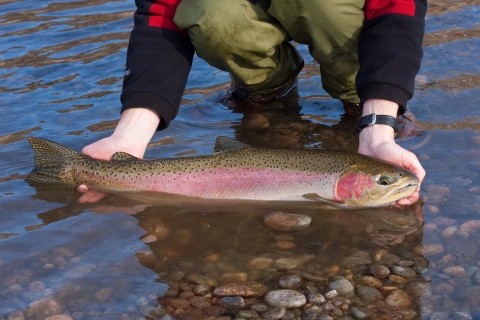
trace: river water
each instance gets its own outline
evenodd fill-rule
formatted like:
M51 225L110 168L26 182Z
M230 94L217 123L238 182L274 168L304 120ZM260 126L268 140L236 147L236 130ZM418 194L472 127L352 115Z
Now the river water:
M480 60L480 2L476 1L431 0L429 5L423 64L416 81L416 94L409 107L422 124L421 134L399 143L416 153L427 172L421 193L422 200L415 207L400 211L387 209L347 212L314 208L271 208L240 204L218 207L172 203L146 206L143 202L111 196L95 204L78 204L75 190L33 188L24 181L33 166L33 154L26 137L40 137L50 139L77 150L111 133L119 116L119 102L128 36L132 26L133 0L35 1L1 0L0 9L0 319L206 319L259 318L266 309L263 295L242 298L240 305L213 295L211 290L221 284L247 280L259 282L268 291L279 289L286 274L301 282L287 285L304 294L316 292L326 295L336 280L347 279L357 287L354 293L348 292L324 302L288 308L283 319L350 319L354 318L391 319L480 319ZM233 113L215 100L229 84L228 75L195 58L179 116L167 130L155 134L145 158L175 157L211 154L216 137L222 135L256 146L276 148L330 148L356 151L357 143L351 132L353 121L345 117L340 103L330 99L320 85L319 68L304 46L298 46L307 64L300 76L298 93L285 102L252 114ZM311 216L310 226L300 231L279 231L264 225L265 214L278 210ZM373 265L382 265L393 274L386 278L374 272ZM282 266L280 262L287 258L298 265ZM254 265L253 261L263 261L264 265Z

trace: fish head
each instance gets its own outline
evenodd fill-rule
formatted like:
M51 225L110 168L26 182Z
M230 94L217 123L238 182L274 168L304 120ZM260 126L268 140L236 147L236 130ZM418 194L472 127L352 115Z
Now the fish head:
M352 165L342 172L336 183L335 192L335 197L337 201L342 202L348 207L378 207L387 205L409 196L417 190L419 183L418 177L412 172L387 163L377 162Z

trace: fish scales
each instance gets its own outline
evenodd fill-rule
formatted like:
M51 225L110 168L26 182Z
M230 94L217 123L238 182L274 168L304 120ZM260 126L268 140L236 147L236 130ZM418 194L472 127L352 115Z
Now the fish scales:
M74 185L85 184L93 189L110 192L160 192L212 199L283 200L318 201L345 207L359 207L383 205L398 200L400 196L413 192L418 184L418 179L409 171L358 154L341 151L314 149L268 149L254 148L219 136L214 154L207 156L199 156L150 160L141 160L124 153L115 154L112 161L97 160L50 141L32 138L29 140L35 152L36 167L29 176L28 181L46 183L50 180L55 183ZM389 184L382 186L378 181L382 179ZM378 195L382 195L384 199L378 200ZM59 173L54 173L56 166Z

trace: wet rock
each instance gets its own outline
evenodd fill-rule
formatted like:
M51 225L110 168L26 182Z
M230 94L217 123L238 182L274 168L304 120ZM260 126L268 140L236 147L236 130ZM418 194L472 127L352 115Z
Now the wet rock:
M41 300L35 301L30 304L28 309L26 313L27 318L42 320L51 316L63 313L63 308L61 304L57 300L53 299L48 299L46 300Z
M475 277L474 277L476 282L480 285L480 269L475 275Z
M380 261L382 263L387 265L388 266L392 266L396 265L400 262L400 258L396 255L390 254L387 254L383 255Z
M262 303L257 303L259 304L255 304L249 307L251 308L251 309L256 311L259 312L264 312L268 310L269 309L269 305L268 307L267 305Z
M257 312L253 310L242 310L238 312L236 317L238 318L249 319L254 318L258 318L259 316Z
M346 297L349 298L353 297L354 293L354 286L346 279L339 279L334 281L329 284L329 288L332 290L336 290L340 296Z
M465 274L465 270L463 267L459 266L452 266L450 267L444 268L442 272L450 276L457 277L461 276Z
M211 305L211 303L210 299L207 298L202 296L194 296L189 299L190 304L196 308L201 310L205 309Z
M102 303L108 300L112 295L114 291L112 288L103 288L94 293L94 300L99 303Z
M459 311L454 313L454 319L457 320L473 320L473 318L471 314L469 312L465 311Z
M194 283L199 285L204 284L206 284L214 287L218 285L217 281L215 279L196 273L192 273L187 276L186 279Z
M456 233L459 229L457 227L453 226L450 226L446 228L441 232L441 237L444 239L452 239L454 238Z
M180 281L186 274L185 272L178 270L170 273L167 277L169 279L173 281Z
M240 309L245 307L245 302L242 296L236 296L234 297L224 297L220 299L217 300L217 304L222 307L228 309Z
M359 284L366 286L374 287L375 288L379 288L383 286L383 283L378 279L374 277L370 276L364 276L359 278L358 283Z
M375 288L367 286L360 286L356 288L356 291L358 295L361 299L367 303L371 303L378 300L383 300L383 295Z
M310 309L308 309L304 311L301 318L303 320L315 320L318 316L318 312L314 310Z
M248 280L248 276L246 273L242 272L226 272L222 274L221 274L219 278L219 282L222 284L234 282L244 282Z
M214 289L213 294L218 297L233 296L252 297L256 297L261 296L265 294L266 290L265 286L261 283L253 281L247 282L237 282L225 284L219 286Z
M316 257L313 255L305 255L301 256L297 256L288 258L282 258L275 261L274 266L276 268L282 270L289 270L297 268L297 267L314 259Z
M432 292L435 294L442 295L446 295L450 294L454 292L454 288L450 283L446 282L437 282L432 288Z
M12 312L8 315L7 320L25 320L25 316L22 310L17 310Z
M197 286L193 289L193 292L197 295L204 295L210 292L212 288L210 285L205 284L201 284Z
M480 220L469 220L461 225L460 227L460 231L465 233L469 235L475 232L479 229L480 229Z
M186 291L188 292L183 292L178 295L179 298L185 299L189 299L194 296L195 296L195 293L191 291Z
M8 287L6 293L14 295L20 293L22 291L22 287L21 285L17 283L18 284L13 284L9 286Z
M296 308L302 307L307 301L305 295L295 290L284 289L282 290L274 290L267 293L265 297L265 302L271 306L275 307Z
M222 306L215 305L207 307L203 310L204 314L209 317L214 317L216 318L221 316L226 313L226 309L221 307Z
M329 316L331 315L325 314L321 314L318 318L318 320L334 320L333 317Z
M284 289L297 289L301 286L302 282L302 280L300 276L296 275L286 275L279 278L279 286Z
M275 320L283 318L286 313L287 309L284 307L275 307L268 309L268 311L263 314L262 317L264 319L270 319Z
M336 290L332 290L330 291L329 291L324 294L325 298L330 299L332 299L338 296L339 294Z
M276 242L275 245L278 249L285 250L293 249L296 246L294 242L292 241L280 240Z
M406 267L406 268L398 266L393 266L391 269L393 274L406 278L410 278L416 276L416 273L414 269Z
M320 293L316 292L312 292L308 294L307 297L308 302L314 304L321 304L325 302L326 302L326 300L324 296Z
M422 247L420 246L415 248L415 252L420 255L422 255L426 257L430 257L441 253L444 252L444 247L440 244L427 244Z
M428 319L431 320L446 320L450 319L449 316L449 314L445 312L432 312L429 317Z
M273 266L274 260L270 258L262 257L251 259L246 267L250 270L265 270L269 269Z
M441 217L435 217L433 221L439 226L446 227L451 226L455 224L457 220L445 217L439 216Z
M295 231L302 230L308 227L311 222L311 217L304 215L292 214L281 212L273 212L266 215L264 219L264 222L267 227L275 230L284 231Z
M189 300L178 298L174 298L170 300L170 304L173 308L178 309L183 309L181 310L187 309L190 305L190 304Z
M421 297L426 298L430 297L432 294L429 283L421 281L415 281L410 283L409 284L410 291L415 297L419 298Z
M383 265L372 265L369 270L372 275L376 278L379 279L383 279L387 278L390 274L390 269Z
M415 319L418 315L418 313L412 310L408 310L409 309L405 310L401 310L399 311L402 320L411 320Z
M61 315L57 315L46 318L43 320L73 320L73 319L70 315L64 314L59 314Z
M372 313L373 312L369 309L361 307L355 307L351 309L351 313L354 318L357 319L366 319L371 317Z
M371 264L373 262L369 259L365 259L360 257L350 256L352 257L347 257L343 259L342 258L341 264L346 267L351 267L367 265Z
M390 280L396 283L407 283L408 281L408 280L400 276L396 275L390 275L389 277L389 281Z
M394 290L389 292L386 297L385 300L385 304L390 307L393 308L403 308L409 306L411 303L411 299L410 301L409 295L402 290L398 289L399 290Z

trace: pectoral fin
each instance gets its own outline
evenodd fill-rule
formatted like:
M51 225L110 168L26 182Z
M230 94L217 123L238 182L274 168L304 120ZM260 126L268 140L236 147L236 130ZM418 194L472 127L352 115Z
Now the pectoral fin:
M302 197L308 200L310 200L323 203L329 206L336 208L346 208L346 207L345 203L334 201L324 198L315 193L310 193L302 195Z

